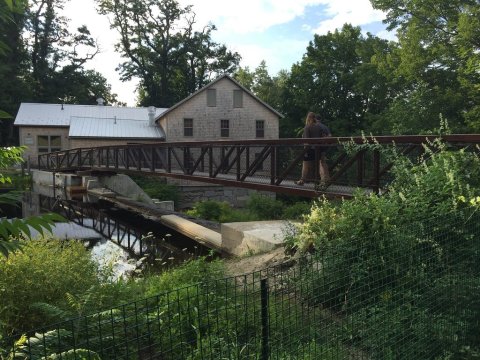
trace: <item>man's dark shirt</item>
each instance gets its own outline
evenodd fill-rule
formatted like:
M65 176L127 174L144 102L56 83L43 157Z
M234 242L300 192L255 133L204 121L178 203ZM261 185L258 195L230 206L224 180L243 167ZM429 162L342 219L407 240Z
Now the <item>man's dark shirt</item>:
M321 123L315 123L304 128L303 138L315 138L322 137L331 136L331 133L328 127Z

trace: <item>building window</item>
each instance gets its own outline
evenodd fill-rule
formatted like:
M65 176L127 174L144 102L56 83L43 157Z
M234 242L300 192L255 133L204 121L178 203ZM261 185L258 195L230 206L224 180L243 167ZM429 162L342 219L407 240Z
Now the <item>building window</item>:
M264 124L265 124L264 120L256 120L256 138L263 138L265 137Z
M236 108L242 108L243 106L243 91L241 90L233 90L233 107Z
M220 136L223 137L229 137L229 120L220 120Z
M210 107L216 107L216 89L207 89L207 106Z
M37 138L37 143L38 153L46 153L58 151L61 151L61 136L53 135L39 135Z
M193 119L189 118L185 118L184 121L184 136L187 137L192 137L193 135Z

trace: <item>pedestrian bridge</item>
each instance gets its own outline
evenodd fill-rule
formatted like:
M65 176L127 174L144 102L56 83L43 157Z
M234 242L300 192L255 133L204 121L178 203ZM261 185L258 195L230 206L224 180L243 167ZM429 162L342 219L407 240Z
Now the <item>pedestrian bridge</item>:
M414 159L418 158L437 139L453 149L465 148L472 151L479 151L480 134L458 134L442 136L426 135L347 137L336 137L309 139L247 140L223 141L179 142L162 142L146 144L135 144L74 149L38 155L38 169L56 172L88 171L114 173L132 173L173 178L234 187L240 187L310 197L317 197L323 194L329 197L350 197L356 188L362 188L375 193L380 193L391 180L392 163L390 154L394 151ZM321 146L327 149L327 162L330 173L330 181L326 188L320 188L316 185L319 181L317 160L308 182L303 186L295 185L294 181L300 178L303 156L306 151L306 146Z

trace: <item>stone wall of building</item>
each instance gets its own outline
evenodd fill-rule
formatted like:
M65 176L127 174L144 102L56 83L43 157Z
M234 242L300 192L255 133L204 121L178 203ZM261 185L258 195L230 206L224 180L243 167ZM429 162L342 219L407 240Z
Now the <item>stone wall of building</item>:
M36 164L37 160L38 152L38 136L61 136L61 145L62 149L66 149L70 148L70 141L68 137L69 127L34 127L20 126L19 129L19 144L26 147L24 154L25 159L30 159L32 163Z
M167 141L171 142L178 141L197 141L220 140L251 139L256 139L256 120L263 120L265 125L264 132L264 139L279 139L279 119L277 115L256 99L246 92L243 92L243 108L233 108L233 91L242 89L228 79L222 79L207 89L216 89L216 106L212 107L207 106L207 93L206 89L202 91L172 111L164 118L160 118L160 123L166 134ZM184 137L184 118L193 119L193 136ZM229 120L230 127L229 132L229 137L220 137L220 120Z

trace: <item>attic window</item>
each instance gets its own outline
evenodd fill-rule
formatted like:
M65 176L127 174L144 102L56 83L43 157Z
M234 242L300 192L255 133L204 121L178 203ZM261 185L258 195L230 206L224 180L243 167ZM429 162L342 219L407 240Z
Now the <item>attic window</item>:
M210 107L216 107L216 89L207 89L207 106Z
M193 135L193 119L191 118L185 118L184 121L184 136L187 137L192 137Z
M241 90L233 90L233 107L236 108L242 108L243 106L243 91Z

